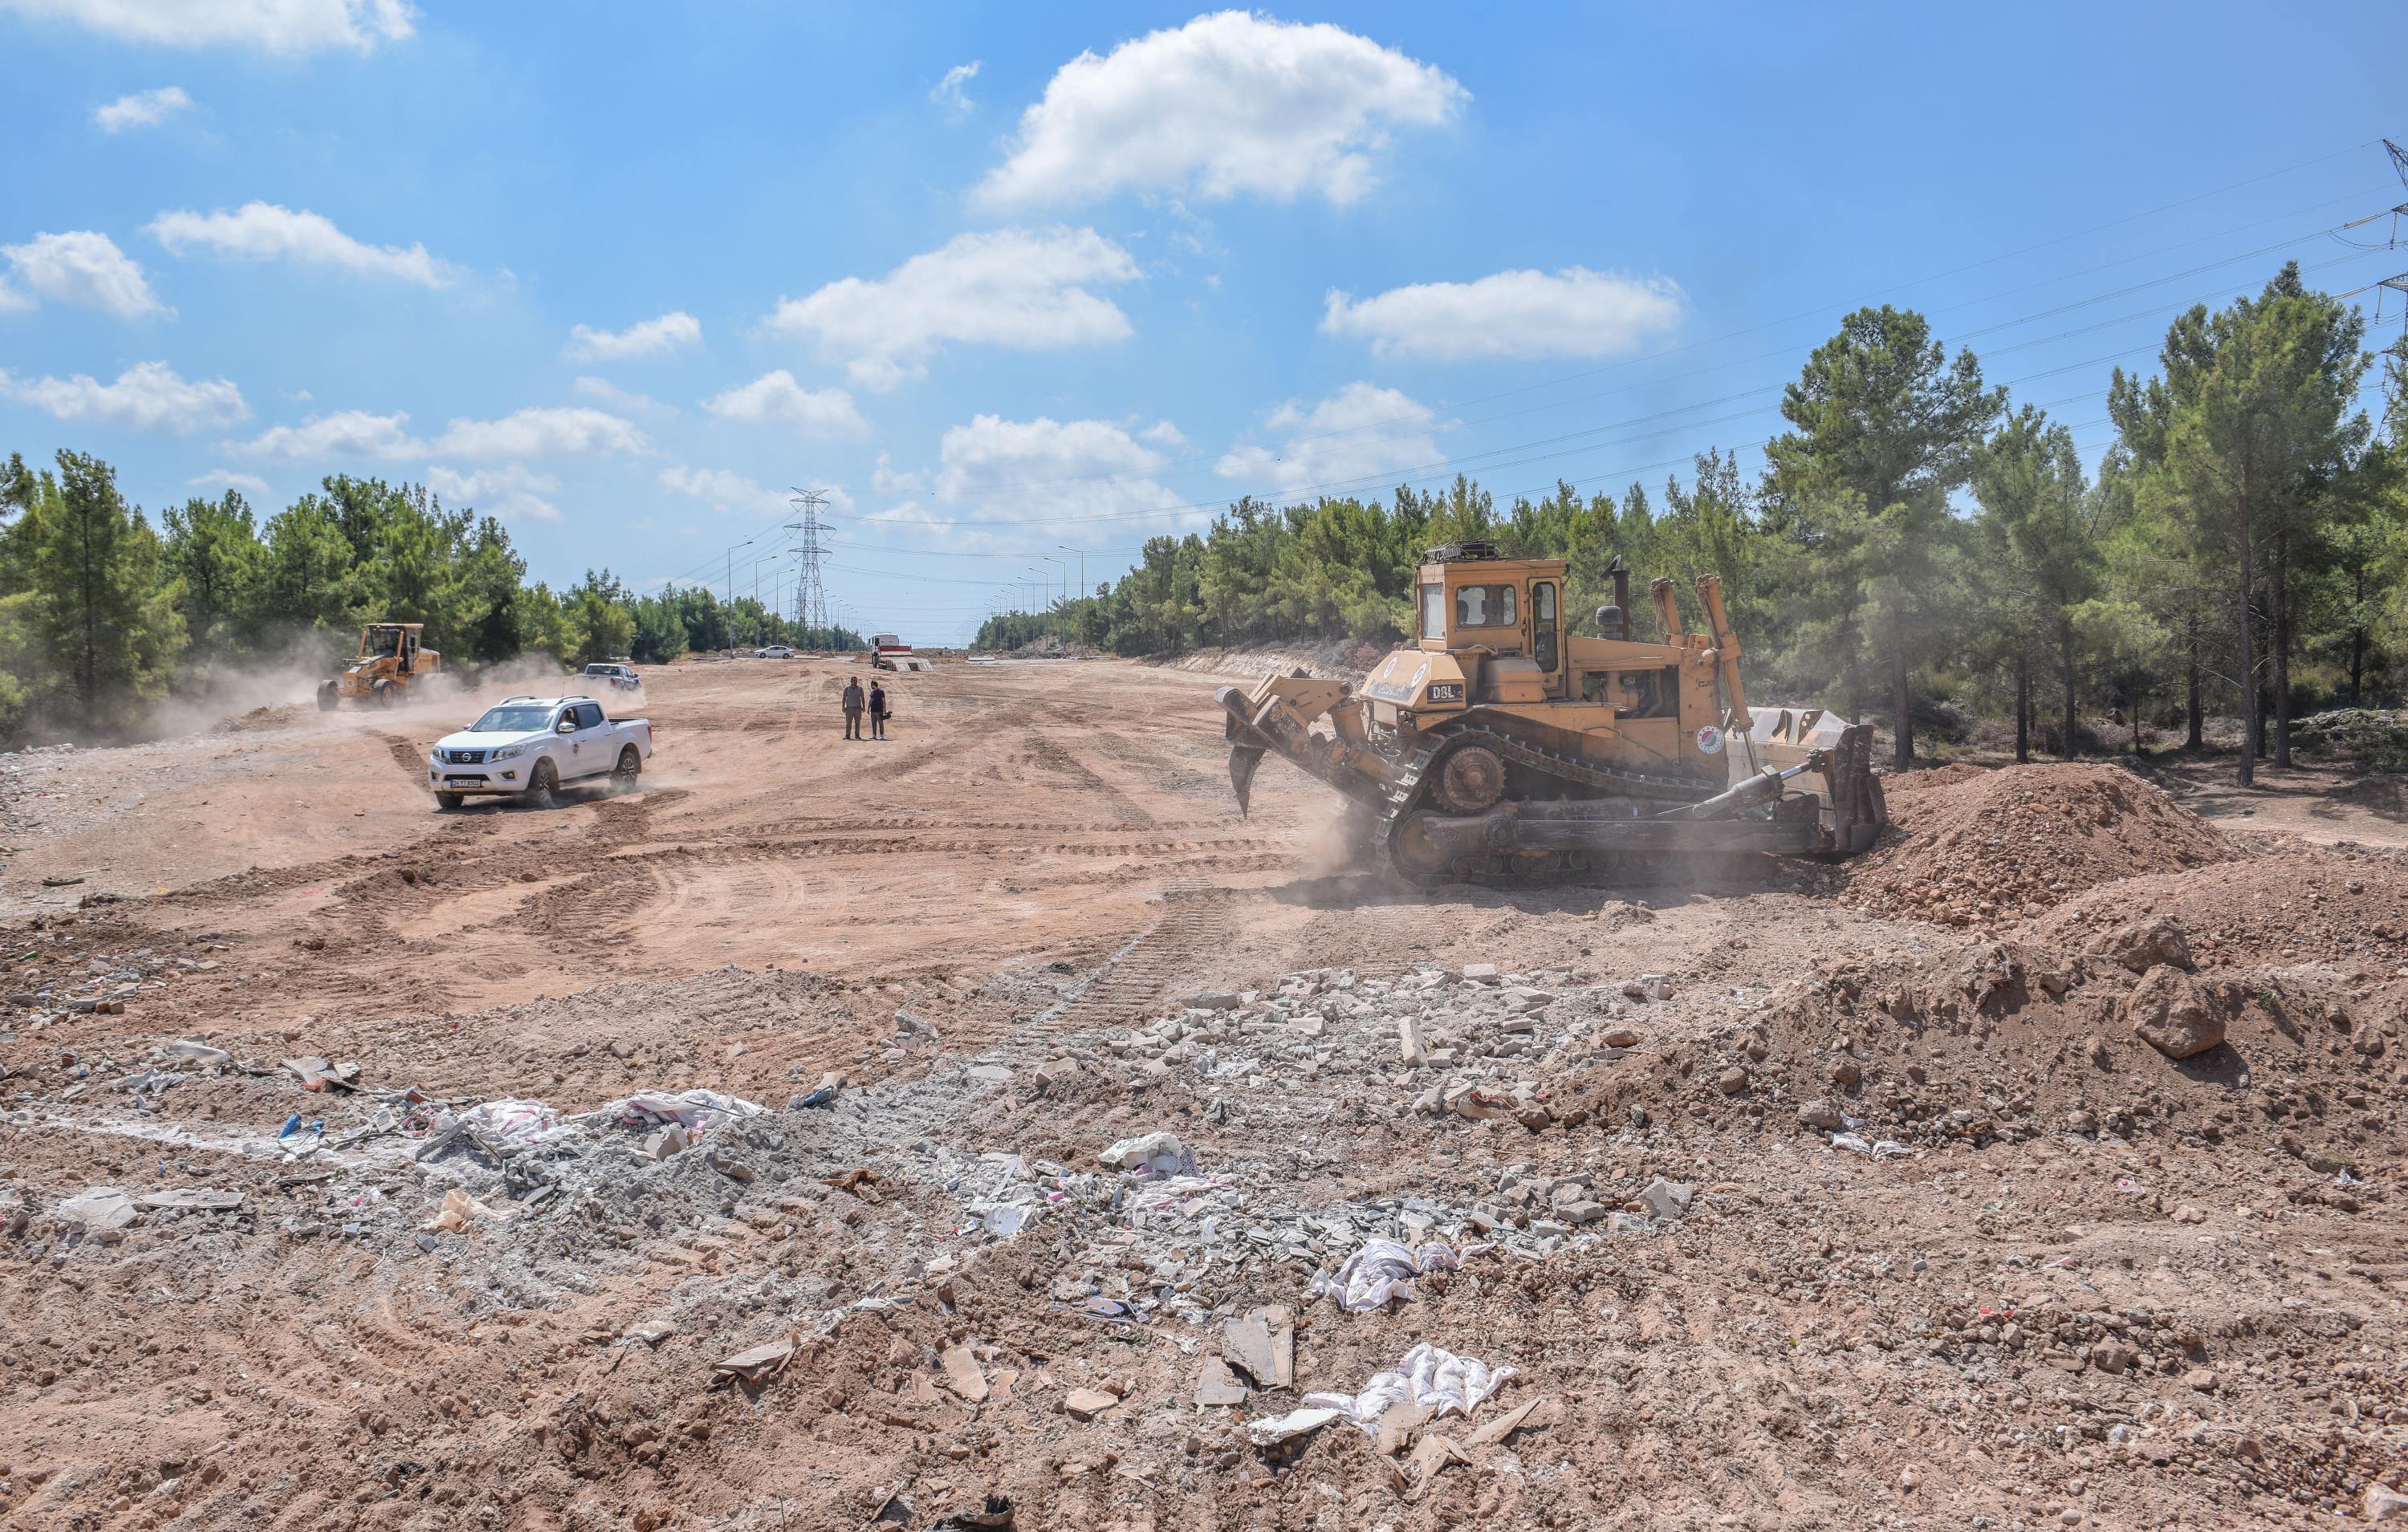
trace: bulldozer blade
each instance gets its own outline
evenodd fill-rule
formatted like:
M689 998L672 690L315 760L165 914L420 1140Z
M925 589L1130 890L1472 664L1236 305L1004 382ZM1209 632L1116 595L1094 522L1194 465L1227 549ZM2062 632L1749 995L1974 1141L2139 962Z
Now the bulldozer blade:
M1228 766L1230 779L1241 811L1241 818L1250 817L1251 785L1264 755L1263 748L1240 745L1232 747Z

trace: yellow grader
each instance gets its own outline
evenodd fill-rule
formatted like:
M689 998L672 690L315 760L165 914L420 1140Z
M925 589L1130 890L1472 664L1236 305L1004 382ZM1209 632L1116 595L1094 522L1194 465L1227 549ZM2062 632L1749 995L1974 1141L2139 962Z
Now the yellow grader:
M1672 580L1652 581L1656 641L1632 639L1627 570L1613 567L1614 603L1596 611L1594 637L1570 634L1561 609L1569 565L1561 560L1500 558L1492 545L1468 541L1429 551L1416 572L1417 641L1390 654L1361 688L1297 672L1220 691L1233 785L1243 812L1264 753L1279 754L1354 800L1371 848L1416 884L1460 881L1506 885L1656 876L1698 860L1774 853L1846 857L1869 850L1887 818L1882 790L1870 768L1870 730L1814 709L1749 711L1717 576L1699 576L1695 589L1709 632L1685 632Z
M316 692L320 710L335 710L344 699L390 708L409 699L413 692L428 683L440 672L440 653L421 644L422 623L378 623L362 628L357 655L337 678L321 681Z

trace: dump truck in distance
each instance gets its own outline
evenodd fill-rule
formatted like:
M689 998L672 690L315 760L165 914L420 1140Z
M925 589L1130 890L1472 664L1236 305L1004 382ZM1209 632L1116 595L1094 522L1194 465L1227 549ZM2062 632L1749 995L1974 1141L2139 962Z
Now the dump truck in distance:
M1685 631L1672 580L1651 583L1657 632L1653 642L1632 637L1627 572L1614 566L1615 602L1596 611L1594 635L1574 634L1562 608L1569 565L1561 560L1500 558L1492 545L1473 542L1430 550L1416 573L1416 641L1391 653L1361 688L1297 672L1220 691L1233 785L1244 811L1263 755L1279 754L1354 801L1370 845L1410 881L1427 885L1455 880L1500 884L1660 877L1687 864L1768 853L1850 856L1870 848L1887 816L1870 765L1870 729L1812 708L1749 710L1717 576L1699 576L1694 588L1708 631Z

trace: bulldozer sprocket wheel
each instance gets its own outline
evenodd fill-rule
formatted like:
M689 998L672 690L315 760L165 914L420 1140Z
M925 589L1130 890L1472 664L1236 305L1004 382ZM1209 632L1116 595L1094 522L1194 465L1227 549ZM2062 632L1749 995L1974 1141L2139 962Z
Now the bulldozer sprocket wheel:
M1466 743L1447 752L1440 766L1432 795L1448 812L1463 814L1479 812L1496 804L1503 794L1506 771L1503 760L1493 751L1479 743Z

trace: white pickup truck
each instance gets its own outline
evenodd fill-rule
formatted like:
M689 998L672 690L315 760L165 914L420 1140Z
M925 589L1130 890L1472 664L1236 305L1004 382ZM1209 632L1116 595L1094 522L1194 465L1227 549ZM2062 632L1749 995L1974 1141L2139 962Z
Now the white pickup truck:
M465 730L444 737L432 748L428 761L429 786L440 809L457 809L467 795L512 795L538 808L551 808L562 787L604 779L613 793L634 788L652 750L652 730L647 719L610 721L600 703L582 694L558 697L512 696L494 706Z

